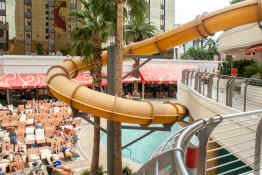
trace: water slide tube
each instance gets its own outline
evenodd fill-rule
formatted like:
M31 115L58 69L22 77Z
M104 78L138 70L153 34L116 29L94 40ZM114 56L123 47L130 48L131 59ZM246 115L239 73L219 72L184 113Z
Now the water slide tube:
M84 65L80 59L73 58L65 61L59 65L51 67L48 71L47 82L49 93L60 100L70 105L74 108L100 117L119 122L133 123L142 125L155 124L167 124L181 121L187 112L186 108L179 104L168 102L161 104L152 103L149 101L137 101L129 100L95 91L90 89L71 80L72 78L76 77L79 72L83 72L90 69L91 65ZM229 29L238 26L259 21L262 19L262 8L261 6L262 0L248 0L214 12L196 17L196 19L167 32L155 36L149 39L139 42L130 44L124 48L124 53L129 54L153 54L161 52L180 44L202 37L206 37L219 31ZM107 51L102 54L104 66L107 62ZM127 60L131 58L123 58L123 60Z

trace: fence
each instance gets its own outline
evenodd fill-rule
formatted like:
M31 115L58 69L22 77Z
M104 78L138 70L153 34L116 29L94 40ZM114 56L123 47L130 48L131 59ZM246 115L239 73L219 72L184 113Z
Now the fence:
M228 76L215 74L215 73L202 72L193 70L184 70L182 73L182 83L193 89L197 91L204 96L216 100L216 101L225 105L231 107L235 108L241 111L250 111L260 109L262 108L262 80L259 79L245 78Z
M174 148L176 170L178 175L189 175L189 173L184 162L187 146L190 139L193 135L197 134L199 139L199 156L197 172L198 175L212 174L223 175L228 174L232 175L237 174L253 174L257 175L261 173L261 154L262 132L262 110L256 110L256 111L237 113L239 114L232 114L220 116L216 116L206 121L204 120L198 120L186 128L177 139Z
M196 174L200 175L211 174L221 175L250 174L260 175L261 171L261 154L262 132L262 88L259 86L262 85L262 81L258 79L251 79L228 76L223 76L212 73L203 72L188 70L184 70L182 74L182 83L193 89L199 93L218 102L245 112L241 112L236 114L219 115L207 120L199 120L184 128L175 135L171 137L162 145L158 149L157 153L153 155L150 161L144 165L135 175L145 175L149 174L156 175L187 175L191 174L190 170L186 166L186 155L188 146L190 141L193 136L198 138L199 144L199 149Z

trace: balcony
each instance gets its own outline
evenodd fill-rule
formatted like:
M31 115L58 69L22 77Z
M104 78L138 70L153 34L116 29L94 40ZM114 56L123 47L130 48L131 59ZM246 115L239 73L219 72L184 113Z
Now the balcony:
M49 45L55 45L55 40L51 39L49 39L48 42Z
M30 19L32 18L32 16L31 12L25 12L24 15L25 18Z
M28 25L26 25L24 29L25 32L32 32L32 26Z
M2 43L0 38L0 55L4 55L8 54L8 43L6 42Z
M7 25L5 24L0 24L0 30L7 30Z
M25 39L25 45L32 45L32 40L30 39Z
M48 20L55 20L55 15L53 14L49 14L48 16Z
M55 33L55 28L53 27L49 27L48 29L48 33Z
M4 37L0 37L0 43L2 44L6 44L8 42L6 38Z
M30 6L32 5L32 0L24 0L24 4Z
M55 7L56 5L55 1L53 0L49 0L48 3L48 7Z
M162 26L161 24L160 29L164 31L165 30L165 26L163 24Z
M0 16L6 16L6 10L4 9L0 9Z
M71 3L70 5L71 9L77 9L77 3Z

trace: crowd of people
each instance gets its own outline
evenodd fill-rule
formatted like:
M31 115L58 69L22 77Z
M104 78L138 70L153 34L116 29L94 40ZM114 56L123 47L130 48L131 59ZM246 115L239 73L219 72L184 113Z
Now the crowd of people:
M62 166L62 161L67 160L73 160L78 158L79 156L75 149L76 142L77 144L80 120L71 117L71 109L64 103L52 100L28 100L25 105L20 105L16 108L11 106L0 109L1 130L0 133L1 151L0 158L0 175L8 173L23 174L27 174L31 173L36 174L50 174L55 171L61 174L73 174L72 170Z
M144 91L144 98L176 98L176 93L177 91L175 86L171 86L155 85L146 85ZM142 98L142 89L141 87L137 89L131 88L124 91L125 93L124 98L133 99L138 99Z

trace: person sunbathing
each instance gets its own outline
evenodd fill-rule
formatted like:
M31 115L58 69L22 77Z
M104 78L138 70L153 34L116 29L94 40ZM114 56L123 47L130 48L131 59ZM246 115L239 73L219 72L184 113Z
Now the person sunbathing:
M11 152L9 144L8 146L7 144L5 150L2 151L3 160L4 159L8 159Z
M55 160L52 158L51 162L50 160L48 161L49 165L47 167L47 171L49 175L53 174L55 172L62 175L73 175L74 173L74 171L72 169L66 168L62 165L61 161L57 160Z
M60 166L56 168L55 171L57 171L59 174L64 175L73 175L74 173L74 171L72 169L64 167L65 166Z
M70 144L66 144L64 148L63 146L64 156L65 158L69 158L71 161L73 157L78 155L72 148Z
M0 166L0 175L5 175L5 174Z

